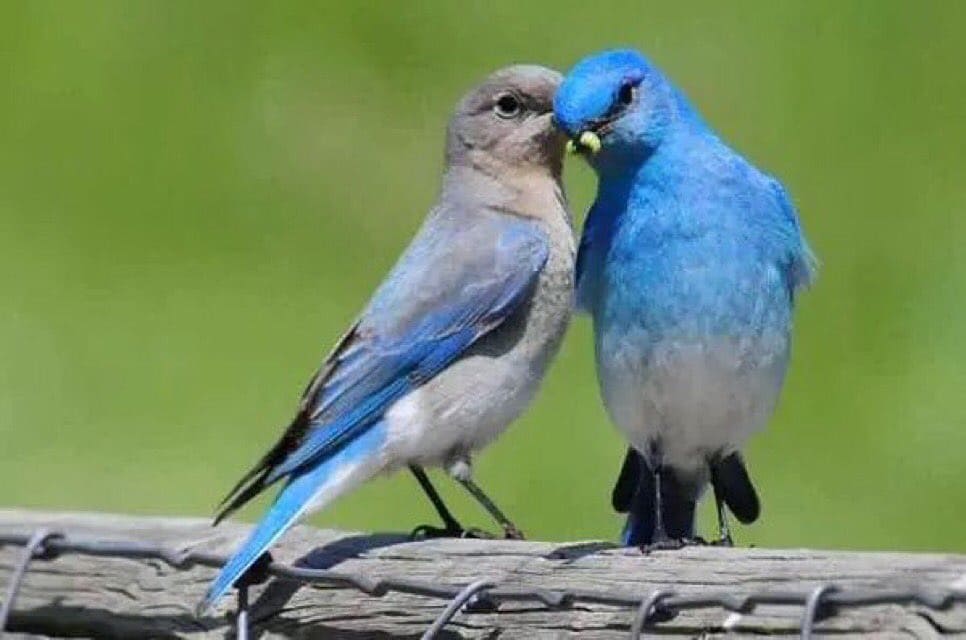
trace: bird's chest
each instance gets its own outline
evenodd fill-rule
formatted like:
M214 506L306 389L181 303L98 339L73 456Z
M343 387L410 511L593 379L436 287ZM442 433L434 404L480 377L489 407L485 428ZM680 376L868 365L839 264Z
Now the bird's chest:
M560 231L560 238L552 237L550 256L529 300L499 327L476 343L467 353L430 381L398 402L387 414L390 427L389 447L393 450L393 457L427 464L444 463L457 454L466 454L487 445L521 414L536 392L550 362L560 345L569 320L573 293L573 240L568 227Z
M645 335L648 340L751 337L785 329L790 319L791 301L780 267L767 259L759 246L726 221L718 224L689 220L682 216L629 217L614 228L608 242L595 257L599 291L594 315L596 323L604 330Z
M779 269L762 259L754 247L726 230L706 229L689 233L662 233L635 228L615 233L608 255L601 263L601 288L595 315L596 353L605 399L613 418L639 447L655 439L663 441L673 459L687 459L695 447L707 445L710 432L714 448L742 442L749 433L760 426L773 407L787 362L790 300Z
M636 389L659 379L668 393L685 386L699 396L709 389L719 389L724 396L735 391L728 386L747 372L769 368L785 359L791 318L791 300L780 269L764 258L756 245L727 227L662 220L636 220L615 229L605 258L600 260L600 292L594 314L598 364L604 377Z

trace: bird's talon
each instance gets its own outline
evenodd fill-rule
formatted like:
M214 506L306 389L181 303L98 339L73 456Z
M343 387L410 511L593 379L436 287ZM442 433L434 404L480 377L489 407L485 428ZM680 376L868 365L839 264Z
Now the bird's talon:
M656 551L660 551L679 550L685 546L682 540L678 539L672 539L669 538L642 545L641 545L640 549L643 554L647 555Z
M729 548L734 546L734 542L730 535L725 535L716 540L712 541L709 546L723 547L727 547Z
M462 537L464 533L463 529L459 528L445 527L437 527L429 525L420 525L413 529L410 535L410 539L415 541L432 539Z
M494 535L482 529L474 527L469 528L455 527L437 527L429 525L421 525L412 530L409 538L415 541L432 539L449 538L484 539L495 539Z
M412 530L409 535L410 540L416 541L426 539L428 526L426 525L419 525Z
M504 527L504 538L510 540L525 540L525 536L523 532L513 524Z
M688 538L667 538L643 545L640 548L642 553L646 555L654 551L678 550L690 546L709 546L708 542L699 536Z

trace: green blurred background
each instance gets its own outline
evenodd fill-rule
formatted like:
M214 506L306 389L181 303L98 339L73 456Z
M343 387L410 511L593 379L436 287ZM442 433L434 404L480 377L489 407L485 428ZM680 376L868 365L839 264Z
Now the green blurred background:
M355 4L232 2L4 2L0 14L0 506L205 515L285 425L306 379L404 247L436 193L445 120L462 91L494 69L512 62L538 62L565 69L583 55L614 44L640 47L675 78L724 137L788 184L823 267L816 287L801 298L792 368L779 410L768 431L754 440L748 455L765 504L761 523L737 531L741 544L966 551L966 270L961 248L966 230L965 3L850 2L613 3L597 0L575 11L550 2ZM620 522L609 510L609 492L623 449L597 398L587 318L577 320L534 408L477 462L477 477L533 538L614 538ZM412 479L402 475L377 481L313 519L317 525L400 531L434 518ZM577 161L569 162L566 180L578 223L593 196L593 175ZM466 523L491 523L448 482L437 475ZM265 505L264 499L241 514L253 520Z

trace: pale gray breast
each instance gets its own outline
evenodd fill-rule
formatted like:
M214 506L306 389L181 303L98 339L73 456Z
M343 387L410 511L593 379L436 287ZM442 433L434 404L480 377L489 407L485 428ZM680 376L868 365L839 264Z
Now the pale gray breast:
M534 220L547 236L548 258L529 299L497 328L482 338L459 359L420 389L419 396L420 414L436 457L449 458L455 452L471 452L488 444L523 412L532 400L561 343L571 315L573 297L575 246L573 235L565 209L560 203L560 209ZM434 456L432 452L425 456L430 461Z

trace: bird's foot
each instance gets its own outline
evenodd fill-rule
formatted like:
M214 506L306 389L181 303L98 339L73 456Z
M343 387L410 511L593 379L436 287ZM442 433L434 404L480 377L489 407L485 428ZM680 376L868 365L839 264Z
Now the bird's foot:
M723 547L727 547L729 548L735 546L732 538L728 533L708 543L710 546Z
M641 552L646 555L655 551L672 550L678 550L684 547L685 545L682 539L675 539L667 538L642 545L640 547Z
M423 540L445 538L493 539L495 536L488 532L478 528L465 528L457 526L437 527L429 525L420 525L411 532L410 537L413 540Z
M504 526L504 539L513 540L525 540L525 535L515 524L509 523Z
M641 546L641 552L645 555L655 551L674 550L678 550L690 546L707 546L709 543L699 536L687 538L663 538Z

